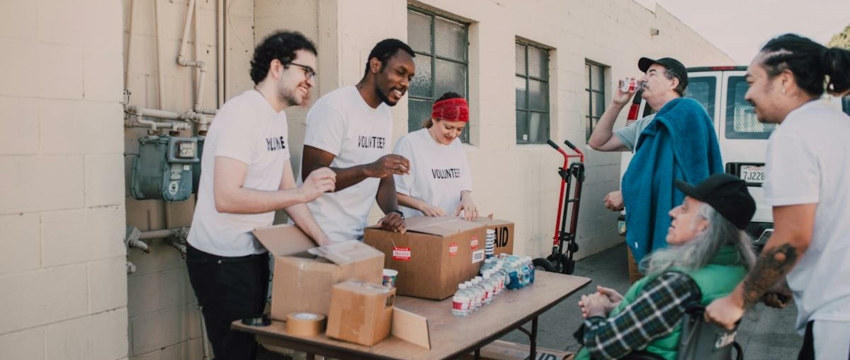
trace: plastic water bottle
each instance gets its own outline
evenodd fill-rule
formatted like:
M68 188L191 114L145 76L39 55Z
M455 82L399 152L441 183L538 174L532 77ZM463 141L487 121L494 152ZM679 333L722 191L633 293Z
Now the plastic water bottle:
M474 280L472 281L467 281L467 287L473 295L474 305L473 311L477 311L482 307L483 303L483 299L484 293L478 287L474 285Z
M468 316L471 312L473 310L469 308L471 301L470 303L469 293L466 289L466 285L462 283L458 285L458 290L455 294L452 299L452 315L462 317Z
M489 292L491 293L491 301L497 297L498 293L498 287L496 283L496 279L491 271L488 271L488 273L484 275L484 280Z
M476 278L478 280L479 284L483 289L485 293L484 304L487 305L491 303L494 295L492 291L493 290L489 283L489 273L488 273Z
M535 279L535 275L536 269L530 256L526 256L524 259L525 262L529 268L530 272L530 283L533 283Z
M478 276L473 279L473 285L479 289L482 293L482 299L481 297L482 306L490 303L490 295L487 290L483 283L483 278L480 276Z
M503 268L508 274L508 279L509 279L507 287L508 289L515 290L521 288L522 286L520 282L520 276L514 263L510 262L506 262Z
M489 258L487 259L485 259L484 263L481 268L479 272L481 274L482 274L493 267L494 263L493 259Z

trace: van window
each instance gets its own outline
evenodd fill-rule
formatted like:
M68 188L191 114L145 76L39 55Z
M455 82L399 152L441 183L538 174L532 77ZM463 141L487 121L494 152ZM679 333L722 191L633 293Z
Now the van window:
M712 76L706 77L693 77L689 79L689 83L685 95L686 98L691 98L699 102L706 110L714 123L716 90L716 77Z
M843 102L842 100L843 106L843 110L846 114L850 115L850 95L848 95L843 97Z
M733 76L728 78L727 93L725 130L725 135L727 139L768 139L773 130L776 128L776 124L765 124L758 121L752 105L744 99L749 86L746 82L744 76Z

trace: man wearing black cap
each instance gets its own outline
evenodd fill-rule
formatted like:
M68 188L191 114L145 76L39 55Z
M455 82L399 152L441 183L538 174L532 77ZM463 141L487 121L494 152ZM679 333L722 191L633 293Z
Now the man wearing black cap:
M644 255L659 247L663 247L663 234L669 221L662 214L680 202L683 195L673 189L672 182L674 176L681 176L692 182L697 182L722 169L716 137L710 119L704 109L694 101L680 101L688 85L688 77L686 69L682 63L672 58L663 58L656 60L644 57L639 60L638 67L645 75L639 80L643 89L641 96L656 113L638 120L623 128L613 131L613 125L622 110L630 101L634 91L624 92L618 89L610 105L602 115L589 140L589 146L598 151L633 151L637 158L644 132L649 126L654 150L643 156L645 157L665 151L673 153L681 152L684 156L674 155L671 159L674 163L660 165L659 170L672 170L674 173L654 174L648 171L641 171L639 175L644 184L634 189L633 194L661 194L659 207L644 207L637 219L631 215L635 213L634 208L627 212L627 242L629 246L630 279L634 282L641 277L636 265ZM605 206L612 211L621 211L625 204L635 205L639 201L657 203L658 197L645 198L632 196L632 201L622 191L613 191L604 198ZM651 125L659 113L664 113L667 121L678 126ZM663 183L662 188L648 188L653 181ZM699 159L693 153L716 154ZM675 132L676 144L672 144L672 136ZM631 225L640 222L636 228ZM689 131L693 126L697 131ZM629 170L635 167L630 163Z
M743 180L727 174L715 174L695 187L679 180L675 182L677 188L687 195L682 204L670 211L669 215L673 220L666 234L667 248L654 252L648 259L647 276L633 285L624 296L611 289L599 286L596 293L582 296L579 304L585 321L582 330L575 335L584 346L576 356L576 360L621 358L641 348L664 359L676 359L682 319L689 305L698 304L705 306L715 299L731 292L752 266L755 258L745 230L757 208Z

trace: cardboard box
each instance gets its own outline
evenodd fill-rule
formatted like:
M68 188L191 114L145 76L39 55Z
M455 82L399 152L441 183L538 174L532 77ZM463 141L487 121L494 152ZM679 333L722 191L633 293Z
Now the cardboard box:
M497 340L486 346L481 348L480 359L485 360L530 360L530 349L528 345L509 342ZM537 352L535 360L564 360L572 358L573 353L569 352L536 347ZM465 355L462 359L467 360L474 359L474 353Z
M505 253L506 254L513 254L514 242L514 223L509 221L503 220L493 219L486 217L475 219L474 222L485 225L486 229L493 229L496 235L494 255ZM486 234L485 236L485 242L486 240Z
M321 247L327 256L335 259L336 263L315 256L306 252L316 247L315 243L298 228L290 225L279 225L257 229L253 233L258 239L275 257L275 262L273 274L271 315L273 319L285 321L287 314L294 312L307 312L325 315L329 314L331 299L332 286L345 280L352 279L375 283L381 283L384 260L384 254L367 245L354 241L336 244L329 247Z
M406 219L406 234L383 231L376 227L365 228L364 242L385 253L384 267L400 271L396 280L397 293L401 295L438 300L448 298L456 292L458 284L476 276L484 259L485 241L485 225L450 217L414 217Z
M390 335L393 313L393 306L396 293L395 289L376 284L353 280L349 280L333 286L332 297L326 335L333 338L368 346L372 346Z

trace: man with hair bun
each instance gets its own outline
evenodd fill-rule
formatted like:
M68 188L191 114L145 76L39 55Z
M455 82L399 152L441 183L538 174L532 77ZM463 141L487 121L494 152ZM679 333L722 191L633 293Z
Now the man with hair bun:
M731 329L747 310L762 299L768 306L785 307L787 296L792 294L798 310L797 329L805 337L798 359L847 359L850 352L850 245L850 165L850 117L820 99L825 92L839 96L850 93L850 51L837 48L827 48L807 38L788 33L770 40L752 61L748 68L746 78L750 87L744 98L754 105L757 117L760 122L782 124L771 134L766 157L766 179L763 185L765 202L773 206L775 229L752 270L730 295L717 300L707 307L706 318Z

